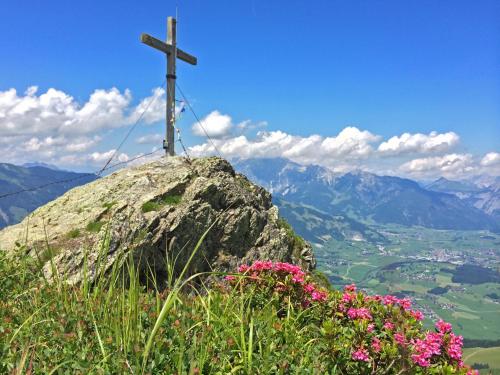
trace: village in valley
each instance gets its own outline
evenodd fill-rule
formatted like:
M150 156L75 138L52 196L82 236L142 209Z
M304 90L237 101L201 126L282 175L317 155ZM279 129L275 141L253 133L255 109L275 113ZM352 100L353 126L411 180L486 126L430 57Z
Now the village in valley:
M320 267L330 278L334 284L340 286L355 282L369 293L407 295L428 317L428 322L442 318L456 324L457 331L469 338L481 339L486 338L495 339L500 336L498 317L500 313L500 280L498 271L500 267L500 235L483 231L456 231L436 230L418 227L410 228L390 225L376 228L388 239L384 244L355 240L342 242L331 239L316 246Z

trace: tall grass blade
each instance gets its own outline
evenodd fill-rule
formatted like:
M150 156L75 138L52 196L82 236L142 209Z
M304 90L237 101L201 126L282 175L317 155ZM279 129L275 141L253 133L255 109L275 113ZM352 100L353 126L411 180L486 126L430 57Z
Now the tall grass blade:
M153 343L155 337L160 327L174 303L181 288L186 283L182 280L188 269L191 263L198 251L207 235L217 222L217 218L203 234L198 241L185 265L184 266L179 276L174 283L173 288L169 293L166 299L149 337L144 350L143 359L142 372L144 373L146 365ZM188 280L193 278L192 276Z

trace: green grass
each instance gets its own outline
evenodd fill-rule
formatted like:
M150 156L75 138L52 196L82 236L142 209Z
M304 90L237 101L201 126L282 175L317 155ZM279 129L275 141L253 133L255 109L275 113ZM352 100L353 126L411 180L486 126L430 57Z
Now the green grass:
M286 231L287 235L291 238L292 238L293 244L294 249L298 249L299 250L305 247L305 243L304 239L297 234L286 220L282 218L278 218L278 226Z
M317 360L317 349L312 344L310 331L304 329L304 319L299 311L289 310L287 319L277 319L273 305L255 309L251 306L252 295L246 295L207 290L200 294L185 294L180 292L185 286L184 274L202 242L201 238L178 279L164 293L154 289L154 282L148 287L139 285L137 271L131 262L126 266L127 282L116 269L106 278L111 282L102 282L100 278L91 286L85 277L81 286L70 286L58 281L40 284L39 273L30 258L7 259L4 252L0 254L0 373L26 373L33 369L40 374L134 373L189 374L200 373L282 373L288 368L294 368L296 373L305 373L322 363Z
M152 201L147 201L149 202L145 202L141 207L142 212L145 213L153 211L158 211L162 206L160 203Z
M105 274L95 265L96 279L90 281L87 257L82 265L83 281L80 285L67 285L59 276L50 282L44 282L36 261L29 257L7 258L6 253L0 251L0 373L11 374L210 374L388 374L397 374L414 365L398 348L391 337L380 330L387 318L415 332L421 332L419 323L411 322L402 310L385 307L372 301L372 313L382 339L386 340L383 354L377 357L377 368L373 372L368 363L352 360L352 351L371 342L363 325L334 312L342 296L342 292L331 290L328 304L314 303L308 308L292 298L294 294L283 296L275 292L277 286L292 285L291 277L269 288L260 281L242 288L221 283L209 290L201 283L192 284L199 275L189 276L187 272L210 228L199 240L176 279L169 278L167 290L158 290L154 275L149 275L147 286L139 283L140 276L132 257L123 260L123 269L114 268ZM105 258L107 250L104 245L97 256L99 265ZM325 281L324 275L316 272L315 279ZM164 268L170 274L173 266L167 263ZM360 294L357 300L365 301Z
M93 233L98 233L101 229L102 227L105 223L101 221L91 221L93 222L89 222L86 227L86 230Z
M108 212L113 206L117 204L117 201L110 201L112 202L107 202L102 205L102 206L104 209L105 207Z
M182 196L180 195L169 195L157 200L145 202L141 207L142 212L145 213L153 211L157 211L161 209L163 206L168 205L175 205L179 204L182 200Z
M78 229L73 229L67 233L66 236L66 237L70 239L74 239L80 236L81 234L80 230Z

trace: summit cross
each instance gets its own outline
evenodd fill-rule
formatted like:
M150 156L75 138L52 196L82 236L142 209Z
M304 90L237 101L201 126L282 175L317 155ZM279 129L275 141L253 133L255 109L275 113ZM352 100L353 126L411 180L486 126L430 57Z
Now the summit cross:
M166 117L166 138L163 142L163 147L167 155L171 156L175 155L174 129L175 115L175 91L176 69L176 57L192 65L197 65L197 58L185 52L177 47L176 36L176 19L172 17L168 17L167 22L167 40L164 42L145 33L141 34L141 42L166 54L167 64L167 72L166 76L167 86Z

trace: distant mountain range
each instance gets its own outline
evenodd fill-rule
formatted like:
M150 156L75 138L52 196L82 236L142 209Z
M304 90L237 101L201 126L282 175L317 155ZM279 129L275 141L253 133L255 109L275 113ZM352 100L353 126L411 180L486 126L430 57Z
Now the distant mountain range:
M96 179L93 175L57 170L43 166L37 163L31 163L27 166L17 166L10 164L0 163L0 196L22 190L29 189L42 185L48 185L41 189L29 191L0 198L0 228L17 223L23 219L26 215L42 205L60 196L73 187L87 183ZM57 181L66 181L61 183L50 184Z
M320 232L328 230L324 225L321 229L307 218L314 213L320 213L334 219L344 235L353 239L366 236L370 224L397 224L407 226L420 226L437 229L471 230L486 229L500 232L500 221L497 216L498 210L499 190L494 187L479 187L470 182L461 183L451 181L445 184L442 178L428 187L423 187L416 182L408 179L389 176L380 176L365 172L352 172L344 174L337 174L325 168L317 166L303 166L284 159L257 159L241 160L234 163L236 169L272 192L276 203L280 207L283 214L291 223L303 223L298 233L307 237L304 231L309 231L312 226L321 238ZM382 239L371 231L370 238Z
M441 178L425 187L429 190L452 194L466 202L471 206L475 207L500 220L500 177L485 179L480 176L468 180L462 181L453 181L445 178Z
M43 167L54 170L63 170L55 166L56 165L40 162L28 162L21 165L23 167L31 168L34 167Z
M313 242L334 238L340 240L364 240L382 244L386 238L374 229L373 224L395 224L407 226L420 226L438 229L473 230L484 229L500 232L500 177L479 176L465 181L453 181L442 178L423 186L412 180L397 177L381 176L361 171L339 174L320 166L303 166L282 158L240 160L233 162L235 169L270 191L283 216L291 223L300 235ZM36 163L20 166L0 163L0 195L62 180L68 181L47 186L39 190L30 191L0 199L0 228L18 222L33 210L61 195L72 188L94 180L96 176L60 170L53 166Z

